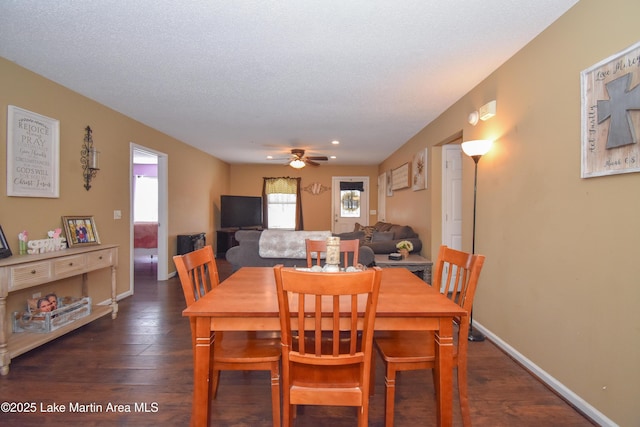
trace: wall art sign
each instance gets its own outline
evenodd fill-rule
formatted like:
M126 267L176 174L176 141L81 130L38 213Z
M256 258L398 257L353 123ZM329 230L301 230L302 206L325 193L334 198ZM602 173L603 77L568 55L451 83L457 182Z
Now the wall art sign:
M422 190L427 188L427 147L414 155L411 168L412 174L412 190L415 191Z
M7 130L7 196L59 198L59 121L10 105L8 109Z
M397 190L410 187L411 183L410 164L406 163L392 170L392 190Z
M581 133L582 139L581 178L589 178L599 176L633 172L640 172L640 145L638 141L640 134L640 41L632 46L581 72L582 108Z

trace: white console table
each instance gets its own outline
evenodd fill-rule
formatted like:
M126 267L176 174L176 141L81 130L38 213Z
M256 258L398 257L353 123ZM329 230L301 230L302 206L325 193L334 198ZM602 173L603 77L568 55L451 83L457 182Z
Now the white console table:
M118 309L116 299L116 276L118 261L118 245L96 245L31 255L17 255L0 260L0 375L8 375L11 359L56 338L110 313L115 320ZM34 287L67 278L82 275L82 296L89 296L88 272L111 267L111 305L93 305L90 314L54 331L46 333L35 333L27 332L13 333L10 314L7 310L7 301L13 292Z

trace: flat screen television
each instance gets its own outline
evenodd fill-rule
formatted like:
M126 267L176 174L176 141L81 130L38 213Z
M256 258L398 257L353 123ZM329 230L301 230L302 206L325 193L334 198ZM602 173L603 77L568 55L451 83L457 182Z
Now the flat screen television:
M243 196L221 195L220 212L221 210L221 228L262 228L262 198L258 196Z

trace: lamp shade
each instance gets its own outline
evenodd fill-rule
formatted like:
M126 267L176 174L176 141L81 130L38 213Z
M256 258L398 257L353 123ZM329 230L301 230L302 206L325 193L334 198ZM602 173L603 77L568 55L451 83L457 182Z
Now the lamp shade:
M481 156L487 153L491 149L493 142L492 140L474 140L470 141L462 142L461 147L465 154L471 157L476 156Z
M299 159L293 159L289 164L290 166L294 168L299 169L303 168L305 166L305 162Z

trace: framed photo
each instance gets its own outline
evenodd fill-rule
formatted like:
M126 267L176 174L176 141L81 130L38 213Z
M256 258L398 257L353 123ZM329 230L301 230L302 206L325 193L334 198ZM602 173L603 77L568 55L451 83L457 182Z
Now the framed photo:
M414 155L412 162L412 190L415 191L422 190L427 188L427 147Z
M7 122L7 196L59 198L59 121L13 106L9 104Z
M0 227L0 258L5 258L9 257L13 254L12 253L8 244L4 233L1 226Z
M69 247L78 246L98 245L100 242L98 233L93 216L63 216L62 219L67 241Z
M581 72L581 152L581 177L586 178L623 173L640 172L640 70L638 63L640 56L640 41L623 51L619 52Z

